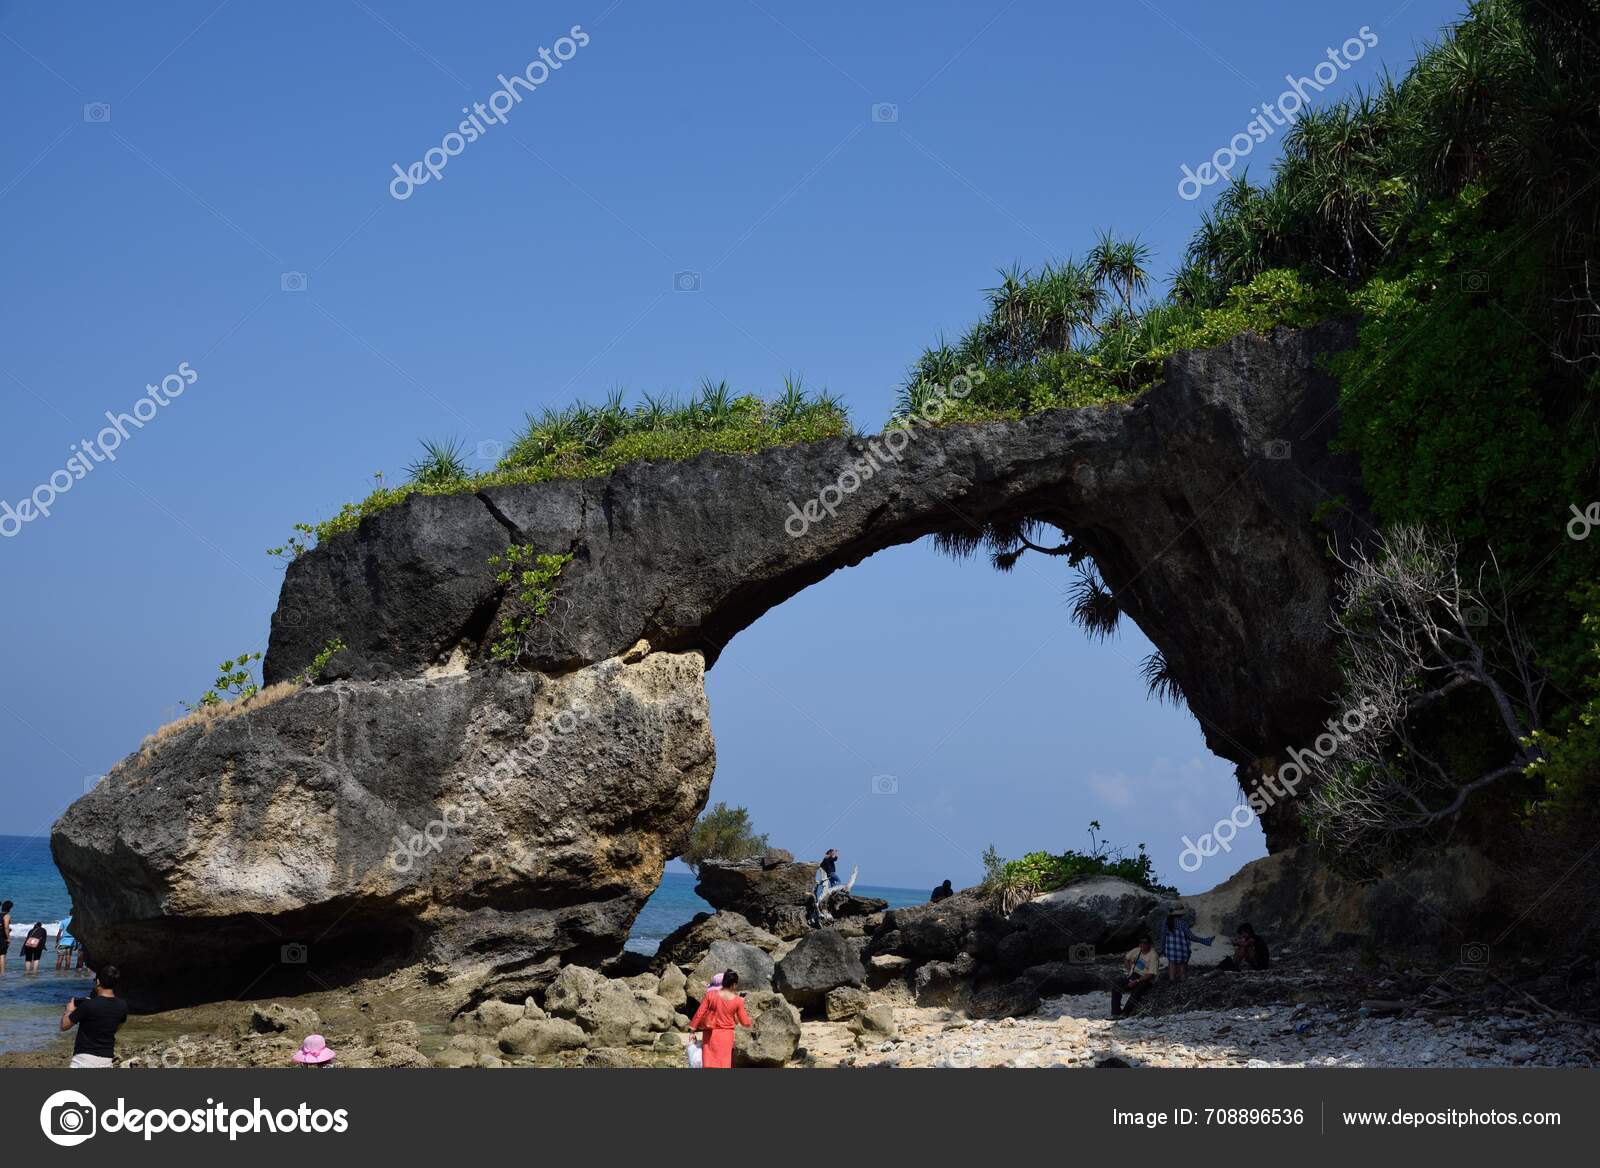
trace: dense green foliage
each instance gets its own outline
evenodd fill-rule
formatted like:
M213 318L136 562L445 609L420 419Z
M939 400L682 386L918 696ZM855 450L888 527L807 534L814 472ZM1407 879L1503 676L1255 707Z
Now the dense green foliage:
M767 835L755 833L747 808L729 808L724 802L719 802L700 816L691 830L689 842L681 858L695 870L708 860L736 861L761 855L768 847Z
M471 474L457 442L423 442L424 455L408 467L409 481L391 488L380 475L375 489L359 503L347 503L334 517L312 524L294 524L297 534L268 553L289 560L338 533L355 529L361 520L416 495L456 494L501 485L602 476L629 462L688 459L704 452L742 453L848 435L852 430L840 399L828 393L812 394L790 379L779 397L769 402L750 394L737 394L724 382L704 384L699 395L687 403L645 395L641 403L630 408L618 392L598 406L583 404L527 416L525 427L493 470Z
M1539 716L1552 733L1540 743L1551 755L1533 771L1544 782L1501 788L1491 806L1523 807L1532 834L1511 845L1547 858L1551 880L1572 857L1542 842L1571 836L1572 815L1600 795L1591 703L1581 697L1598 676L1581 620L1593 597L1583 586L1600 575L1600 540L1574 540L1563 529L1572 509L1600 497L1600 306L1590 276L1600 258L1600 19L1596 0L1482 0L1398 81L1301 117L1285 141L1284 157L1265 187L1237 178L1194 238L1179 284L1200 303L1218 303L1239 285L1290 269L1360 313L1359 347L1330 363L1341 385L1342 446L1357 456L1373 511L1383 525L1419 523L1459 541L1463 573L1494 564L1512 591L1512 624L1484 630L1484 640L1527 638L1548 684ZM1424 732L1451 747L1458 781L1505 762L1505 745L1484 744L1476 695L1466 694L1430 716Z
M1087 852L1068 849L1060 853L1032 852L1017 860L1004 860L991 845L981 858L985 873L982 889L999 900L1007 912L1027 899L1062 887L1075 878L1083 876L1109 876L1124 879L1164 896L1177 897L1176 888L1161 884L1143 844L1138 845L1137 855L1128 856L1122 848L1110 848L1097 834L1101 828L1099 821L1092 821L1088 829L1090 844Z

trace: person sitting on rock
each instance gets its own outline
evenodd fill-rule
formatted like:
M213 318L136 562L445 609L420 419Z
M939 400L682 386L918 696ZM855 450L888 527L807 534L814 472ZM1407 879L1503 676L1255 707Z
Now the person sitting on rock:
M731 1069L736 1026L742 1025L748 1028L753 1025L742 996L736 992L739 979L737 971L730 969L721 974L721 984L717 989L709 991L700 1004L690 1024L690 1030L703 1045L702 1068Z
M1268 969L1270 962L1269 952L1265 942L1255 932L1250 923L1240 925L1233 938L1234 954L1225 958L1218 966L1219 970L1234 971Z
M1111 1018L1121 1017L1124 1012L1123 995L1128 994L1127 1006L1130 1010L1138 1000L1154 986L1159 972L1160 956L1154 948L1151 936L1147 932L1140 939L1137 947L1125 956L1123 973L1112 980L1110 987L1111 999Z
M947 879L934 889L930 897L930 903L936 903L953 896L953 889L951 880Z
M1193 933L1182 910L1175 909L1168 914L1162 934L1161 952L1167 963L1169 981L1185 980L1191 952L1191 943L1195 942L1210 947L1216 936L1201 937Z

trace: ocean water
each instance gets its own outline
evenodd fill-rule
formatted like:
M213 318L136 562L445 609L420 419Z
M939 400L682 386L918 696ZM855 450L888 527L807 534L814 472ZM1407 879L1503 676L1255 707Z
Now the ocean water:
M0 1052L36 1049L56 1036L56 1022L70 997L84 993L86 978L72 972L56 973L53 941L37 976L24 977L19 953L20 941L36 921L43 921L54 936L56 923L70 912L69 894L51 858L47 838L0 835L0 900L14 900L12 935L6 971L0 978ZM643 905L626 948L653 956L662 940L698 913L711 911L711 906L694 893L695 876L681 871L668 871L657 891ZM893 908L925 902L927 891L857 885L858 894L886 899Z
M5 973L0 976L0 1052L34 1049L46 1044L58 1034L56 1023L69 998L86 994L86 978L72 972L56 973L53 940L37 975L24 976L19 943L36 921L43 921L53 936L56 923L70 912L69 894L52 861L47 838L0 836L0 900L13 900L11 937Z

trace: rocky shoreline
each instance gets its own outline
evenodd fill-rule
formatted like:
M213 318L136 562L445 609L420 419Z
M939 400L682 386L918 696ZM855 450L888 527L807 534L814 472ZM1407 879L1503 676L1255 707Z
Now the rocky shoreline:
M940 903L890 910L867 897L835 897L836 916L813 929L803 919L811 868L777 849L758 859L702 866L699 890L715 907L669 935L653 958L630 953L597 966L565 963L531 994L464 1001L457 981L404 969L351 986L278 1000L222 1003L137 1016L124 1028L119 1058L129 1066L284 1066L306 1032L323 1032L344 1067L683 1067L690 1017L712 974L736 968L755 1027L736 1035L736 1067L1023 1067L1600 1066L1600 1022L1600 970L1526 959L1496 969L1278 935L1269 971L1227 972L1215 968L1226 945L1197 949L1188 980L1158 983L1131 1014L1112 1021L1106 988L1136 937L1175 908L1195 920L1199 933L1228 935L1247 912L1264 922L1273 897L1307 882L1276 858L1256 862L1269 874L1248 871L1211 893L1174 902L1124 880L1085 876L1003 914L992 899L971 888ZM5 1066L61 1066L64 1048L0 1056Z

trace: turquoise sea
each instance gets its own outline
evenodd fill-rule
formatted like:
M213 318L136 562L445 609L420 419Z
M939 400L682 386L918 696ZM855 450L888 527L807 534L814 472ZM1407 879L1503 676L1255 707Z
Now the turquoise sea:
M71 911L67 890L53 863L46 838L0 835L0 900L12 900L13 937L4 975L0 977L0 1051L32 1049L44 1044L55 1032L55 1024L68 998L84 992L81 976L54 971L54 941L38 976L24 977L19 952L20 940L36 921L43 921L53 934L57 922ZM698 913L712 911L694 892L695 877L681 870L666 872L661 885L642 908L626 948L653 955L663 938ZM886 899L894 908L926 901L928 892L857 885L858 894Z

